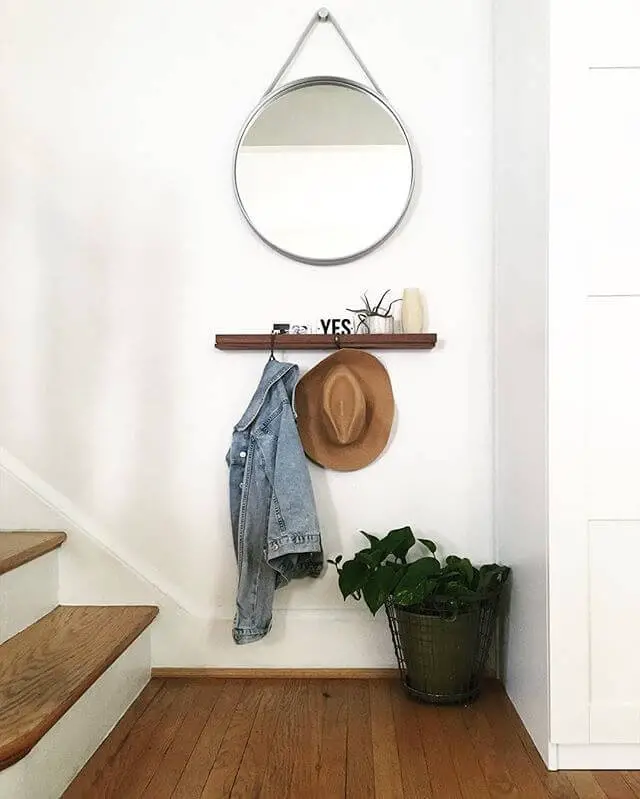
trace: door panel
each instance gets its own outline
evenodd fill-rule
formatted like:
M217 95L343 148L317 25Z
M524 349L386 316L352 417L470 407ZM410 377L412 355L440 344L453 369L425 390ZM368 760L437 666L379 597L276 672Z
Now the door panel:
M589 613L591 674L590 681L590 739L592 743L640 743L640 660L638 653L640 638L637 621L640 616L640 584L635 575L636 565L640 560L640 521L591 522L589 526L590 615Z
M588 290L590 294L640 294L640 70L616 70L590 70L588 81L588 117L585 132L588 142L585 178L588 186L587 193L588 218L583 231L588 243L585 252L588 264ZM639 17L635 35L640 44L640 0L636 1Z
M587 405L587 498L589 519L640 519L640 297L590 298L588 316L589 334L587 341L588 350Z

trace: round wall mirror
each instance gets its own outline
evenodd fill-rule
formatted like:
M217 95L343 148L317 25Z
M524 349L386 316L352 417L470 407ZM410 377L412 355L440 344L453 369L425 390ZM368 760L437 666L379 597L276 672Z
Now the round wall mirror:
M267 96L254 111L242 130L234 155L234 179L236 195L243 214L254 231L270 246L282 254L299 261L322 265L343 263L365 255L386 240L398 226L409 206L414 186L414 158L407 134L401 121L382 96L355 81L332 77L314 77L293 82Z

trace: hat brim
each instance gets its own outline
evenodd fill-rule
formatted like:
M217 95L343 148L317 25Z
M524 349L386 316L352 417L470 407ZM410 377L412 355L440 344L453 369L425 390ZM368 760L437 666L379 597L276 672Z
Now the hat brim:
M302 377L295 390L295 405L300 438L306 454L314 462L327 468L340 471L354 471L365 467L375 460L383 451L388 443L394 416L394 400L390 379L384 366L377 358L366 352L353 349L340 349L320 362ZM357 378L366 400L366 422L364 432L357 441L347 445L341 445L332 441L327 435L322 414L322 390L324 382L330 371L340 364L347 366Z

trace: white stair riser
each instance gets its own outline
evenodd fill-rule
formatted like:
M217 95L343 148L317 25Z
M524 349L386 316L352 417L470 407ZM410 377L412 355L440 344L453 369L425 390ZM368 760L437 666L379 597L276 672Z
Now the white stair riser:
M56 607L58 603L58 550L54 550L10 571L0 575L0 644L37 621Z
M146 629L136 640L51 729L26 757L0 773L0 797L15 799L58 799L76 775L107 736L150 679L150 630Z

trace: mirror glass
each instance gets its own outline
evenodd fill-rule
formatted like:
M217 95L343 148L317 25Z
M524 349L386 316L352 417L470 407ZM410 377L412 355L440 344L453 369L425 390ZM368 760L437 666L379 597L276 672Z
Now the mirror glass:
M304 262L326 264L345 262L366 254L385 240L397 227L408 207L413 187L413 156L406 133L398 117L379 95L355 82L336 78L310 78L290 84L271 95L255 110L242 132L236 151L234 173L237 198L248 223L265 242L283 254Z

